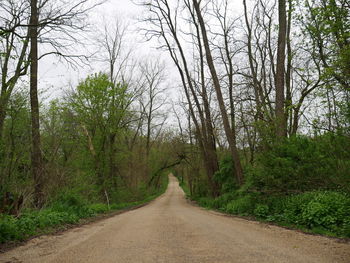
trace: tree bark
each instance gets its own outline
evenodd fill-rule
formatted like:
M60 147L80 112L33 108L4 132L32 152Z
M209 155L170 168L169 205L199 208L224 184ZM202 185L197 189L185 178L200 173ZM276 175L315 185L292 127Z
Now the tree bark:
M287 23L286 18L286 0L278 0L278 15L279 25L278 36L277 59L276 71L275 82L275 92L276 90L275 99L276 103L275 107L276 127L276 134L277 138L281 138L286 137L287 133L287 129L285 112L284 108L285 100L284 89L285 91L285 60L286 38Z
M287 59L286 80L286 114L285 112L286 118L286 125L289 136L292 132L293 112L292 107L293 103L292 92L292 61L293 57L291 45L290 40L291 42L291 37L292 15L292 1L288 0L288 14L287 29L286 34L287 32L286 38L287 44L286 42L287 52ZM288 125L289 122L289 127Z
M199 25L195 19L195 15L191 10L191 14L196 30L196 35L198 43L198 47L200 59L200 78L203 103L204 110L205 116L205 121L203 124L204 127L203 132L207 132L206 140L204 143L206 149L205 150L207 153L207 159L205 160L207 168L211 176L208 178L211 188L213 196L219 196L219 185L213 180L213 176L215 172L219 170L219 166L216 148L215 138L211 115L210 106L209 100L205 84L205 70L203 48L201 38Z
M235 131L232 130L229 123L229 120L219 82L209 45L209 42L203 17L202 16L199 4L197 0L193 0L193 4L197 15L198 21L200 26L203 39L203 43L206 53L206 57L212 78L220 110L222 117L225 132L229 145L234 164L236 174L235 175L237 179L238 184L241 185L243 184L243 172L241 164L238 153L237 147L235 143Z
M32 139L31 164L32 174L34 181L34 204L38 207L42 207L44 201L43 186L43 177L44 175L43 162L41 150L40 132L39 113L38 88L38 13L37 0L31 0L30 35L31 48L30 53L30 91L31 113L31 123L32 125L31 129L32 133L31 134Z

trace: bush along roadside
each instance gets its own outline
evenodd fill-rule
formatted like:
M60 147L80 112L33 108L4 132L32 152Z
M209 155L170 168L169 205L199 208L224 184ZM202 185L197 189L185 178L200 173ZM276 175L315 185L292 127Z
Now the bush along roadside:
M205 175L196 177L196 184L190 198L196 201L201 206L235 215L252 217L260 221L271 222L284 226L301 229L308 232L333 236L350 238L350 141L348 135L341 134L325 134L311 138L303 136L294 136L272 145L265 150L255 153L254 162L243 162L245 182L241 187L235 182L233 163L229 155L223 155L220 161L219 169L214 175L214 179L219 187L220 196L212 197L208 187L203 189L203 185L208 186ZM188 183L191 178L193 186L193 176L180 175L188 180L183 180L181 184ZM185 186L185 192L189 188Z
M40 210L31 210L23 211L19 217L15 217L11 215L0 214L0 244L6 243L10 241L23 241L37 235L53 232L58 229L66 225L79 224L82 219L91 218L101 214L105 214L115 212L119 210L129 209L149 202L156 198L165 192L168 184L168 178L164 175L160 188L153 191L145 199L134 201L108 205L103 203L99 203L89 204L77 194L67 194L63 195L58 199L51 203L47 208Z
M337 237L350 238L350 198L348 194L332 191L313 191L287 196L262 197L256 194L225 194L216 198L200 197L191 198L201 206L210 209L216 209L222 212L235 215L252 217L256 220L275 223L282 226L296 228L309 232Z

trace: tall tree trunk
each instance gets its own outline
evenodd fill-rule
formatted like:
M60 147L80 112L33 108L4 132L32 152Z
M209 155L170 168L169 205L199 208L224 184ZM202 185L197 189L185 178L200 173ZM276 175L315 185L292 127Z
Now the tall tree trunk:
M195 20L195 16L193 13L193 21L195 25L198 44L199 53L200 57L200 78L202 94L203 104L205 116L205 123L202 124L206 128L202 131L207 133L207 139L205 142L205 146L207 154L207 160L203 160L208 163L207 164L208 169L211 176L208 178L211 187L212 195L217 197L219 194L219 186L217 182L212 178L215 172L219 170L219 166L216 148L215 138L211 115L210 106L209 100L205 84L205 70L203 48L202 43L200 35L200 29L197 22Z
M146 141L146 156L147 166L148 164L149 158L151 146L151 128L153 105L153 99L154 99L151 94L150 98L150 102L149 111L147 114L147 124ZM151 86L150 88L152 88Z
M277 138L286 137L287 133L286 117L284 111L285 97L284 93L285 79L285 60L286 38L287 23L286 18L286 0L278 0L278 11L279 27L278 36L277 59L275 82L276 98L275 97L276 104L275 108L276 122L276 134Z
M115 188L116 186L117 188L116 168L115 159L116 152L115 147L115 143L116 133L112 132L109 136L109 178L113 183Z
M205 25L204 20L202 16L199 4L197 0L193 0L194 7L197 15L199 24L200 26L203 39L203 43L205 48L207 61L211 74L220 110L222 117L225 132L230 148L234 164L236 175L237 181L241 186L243 183L243 172L241 164L238 153L237 147L235 143L235 131L232 130L229 123L229 120L224 101L215 67L211 53Z
M31 49L30 54L30 90L31 112L31 120L32 128L31 126L32 134L31 132L32 141L31 162L32 173L34 181L35 186L34 193L34 202L37 207L41 207L44 201L43 190L43 174L44 176L43 162L41 150L40 133L39 113L38 90L38 13L37 0L31 0L30 34Z
M290 135L292 134L293 113L292 107L291 107L293 103L292 92L292 57L293 59L291 44L291 36L292 14L292 0L288 0L288 13L287 30L286 41L287 41L286 45L287 49L287 59L286 80L286 118L286 125L289 136Z
M6 111L5 110L2 106L1 101L0 103L0 142L2 139L3 131L4 123L6 115Z

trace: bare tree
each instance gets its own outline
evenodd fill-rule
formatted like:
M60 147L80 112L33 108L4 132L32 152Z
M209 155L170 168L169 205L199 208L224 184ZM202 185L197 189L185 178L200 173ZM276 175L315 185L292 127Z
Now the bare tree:
M141 62L140 66L140 70L145 79L145 91L144 89L145 100L141 100L140 102L143 109L141 113L145 115L146 123L146 156L148 159L152 144L151 139L151 135L156 128L155 140L157 136L158 137L166 119L166 115L158 111L165 105L165 97L161 95L165 93L165 87L161 85L164 84L165 78L165 74L164 69L165 65L158 60L153 61L149 61ZM158 119L157 123L154 122Z
M234 133L236 129L235 126L235 113L234 90L234 71L233 58L237 51L235 52L233 51L233 47L236 43L232 36L234 27L234 20L229 19L229 4L228 0L222 1L213 1L213 8L214 14L218 21L220 25L220 32L215 34L223 41L216 45L219 51L221 60L224 66L227 82L227 86L229 94L230 114L230 119L231 127Z
M206 80L206 67L202 39L200 31L200 27L197 20L195 12L190 0L185 0L184 2L189 12L190 16L188 22L192 24L194 28L194 32L192 35L194 49L194 53L198 51L198 59L199 61L197 66L198 68L198 80L193 79L194 86L195 86L199 96L202 100L204 115L201 119L202 131L204 135L204 144L208 157L206 162L210 163L210 167L211 173L215 173L219 168L218 159L216 149L216 141L212 119L212 111L210 105L210 101L209 96L210 92L207 91L209 85ZM218 194L218 187L214 181L209 177L212 186L214 195ZM196 57L195 53L193 57Z
M197 15L198 21L200 26L203 39L203 44L205 48L206 54L206 58L210 71L212 78L213 84L216 92L216 96L218 101L224 127L225 132L230 148L234 164L235 170L235 174L238 182L241 186L243 183L243 172L240 160L239 158L237 146L235 140L235 131L232 130L229 123L229 120L222 93L217 73L215 67L210 48L205 23L201 11L199 3L197 0L193 0L193 4Z
M111 24L107 24L104 26L104 30L98 40L98 47L102 49L103 56L101 60L108 63L109 67L109 72L112 84L117 82L121 81L123 72L128 65L131 59L132 52L131 47L127 46L126 43L127 41L128 25L124 23L120 20L116 20Z
M27 28L22 27L21 25L27 25L29 21L29 14L26 9L29 9L28 1L20 1L15 3L11 0L2 1L1 6L2 14L0 18L0 35L1 51L2 55L0 56L1 78L0 109L0 140L2 139L2 135L7 106L12 93L20 77L26 75L29 63L27 63L28 59L29 33L29 27Z
M252 84L254 91L254 95L257 108L255 121L265 121L269 122L271 120L270 107L271 103L269 100L269 95L266 88L268 81L267 82L268 74L268 65L266 55L267 52L271 61L274 60L273 52L271 48L271 31L272 18L264 5L261 6L263 16L268 18L268 25L264 25L264 21L259 21L259 14L257 13L252 14L255 18L257 24L255 30L253 27L253 21L249 21L248 12L246 1L243 1L244 9L244 19L246 27L247 41L245 44L247 51L250 72L250 76L252 80ZM261 43L258 38L262 38L262 33L257 33L259 25L261 25L266 33L265 43ZM272 61L271 70L273 76L275 71L274 66ZM256 46L257 51L254 50L254 41ZM260 77L258 72L262 73ZM255 4L259 6L259 3Z
M196 85L193 80L185 50L179 36L178 21L179 8L179 3L177 3L173 6L168 0L158 0L156 1L146 1L141 3L150 11L151 16L144 20L153 27L145 29L146 35L147 37L151 38L155 37L162 40L163 42L162 48L166 49L169 53L179 73L191 117L195 127L195 131L201 151L209 183L210 183L213 195L217 195L218 190L213 178L214 173L218 170L218 165L216 153L212 147L209 147L208 133L206 131L206 118L199 98L197 92Z

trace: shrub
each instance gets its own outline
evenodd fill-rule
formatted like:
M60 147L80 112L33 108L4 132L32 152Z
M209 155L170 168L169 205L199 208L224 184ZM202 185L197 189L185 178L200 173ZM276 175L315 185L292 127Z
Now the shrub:
M87 203L82 196L77 193L66 191L68 192L63 192L52 202L51 203L51 207L57 210L65 210L63 209L68 208L75 207L73 208L81 207L85 206Z
M95 214L98 214L107 212L109 210L107 205L102 203L96 203L98 204L93 204L88 207L91 212Z
M19 237L19 233L18 228L16 224L16 220L14 217L6 215L1 215L0 220L0 243L2 243L8 240L13 240L18 238Z
M50 201L49 206L42 210L30 210L22 211L21 216L18 218L10 215L0 214L0 243L2 243L13 240L22 240L47 230L58 225L65 224L73 224L78 222L82 218L90 217L98 214L107 212L109 209L107 205L102 203L89 204L82 196L76 192L70 191L63 191L54 199ZM137 205L143 202L149 201L165 191L168 179L167 177L162 179L162 188L142 193L142 196L147 195L146 197L142 197L142 202L139 198L137 202L133 197L131 200L131 194L128 194L128 197L131 202L120 202L111 204L110 209L121 209Z
M306 192L308 193L299 194L288 197L285 198L284 206L280 207L280 208L284 210L278 212L282 212L286 221L290 223L297 224L301 224L303 223L301 215L302 215L305 206L312 200L315 193L316 192Z
M345 220L350 217L350 202L349 198L345 195L340 193L327 191L329 192L323 192L315 193L314 197L308 204L303 207L302 216L303 223L310 227L319 226L324 227L330 230L335 230L343 225L346 221Z
M37 225L36 220L35 222L36 217L34 217L29 214L23 214L20 218L16 219L14 217L14 222L16 225L18 232L21 233L22 237L23 239L25 235L33 235L35 234L37 229Z
M233 173L234 175L234 168L232 158L231 156L226 156L221 160L219 165L219 169L214 175L214 179L221 187L221 192L224 193L231 192L234 190L238 189L238 185L234 178Z
M218 197L213 200L213 207L218 209L222 209L226 208L227 204L231 201L234 200L236 195L234 193L230 192L226 193L224 193L224 194Z
M62 224L73 224L78 222L80 218L89 217L99 213L107 212L108 208L107 205L101 204L96 204L88 206L83 203L80 199L73 196L64 196L67 197L58 200L52 204L52 207L39 211L26 211L18 218L8 215L4 215L0 216L0 244L10 240L23 240L28 237L36 234L40 231Z
M275 221L281 221L293 224L304 226L319 232L330 232L345 236L350 236L350 198L346 194L333 191L311 191L313 192L308 192L283 198L283 206L278 205L279 210L275 208L271 209L275 212L267 217ZM275 205L272 202L272 207Z
M92 216L95 212L90 209L88 205L86 200L80 195L76 193L70 192L64 192L54 201L51 203L50 210L58 212L65 212L71 215L73 215L79 218L84 218Z
M342 189L345 191L350 191L350 142L349 137L337 134L327 134L313 138L302 136L297 136L289 138L280 143L276 144L269 150L258 155L254 168L247 170L248 181L253 185L250 186L266 192L281 193L288 193L298 191L302 192L323 189Z
M212 205L214 204L214 200L212 198L204 197L199 197L201 198L197 198L196 200L201 206L209 208L215 207Z
M254 201L252 197L248 195L247 195L234 200L229 202L226 207L226 212L233 214L246 215L250 214L253 212L254 206Z
M254 212L253 212L256 217L263 218L267 218L269 214L269 206L267 205L261 204L257 204L254 210Z
M344 220L343 225L341 229L341 232L344 236L349 237L350 237L350 216Z

